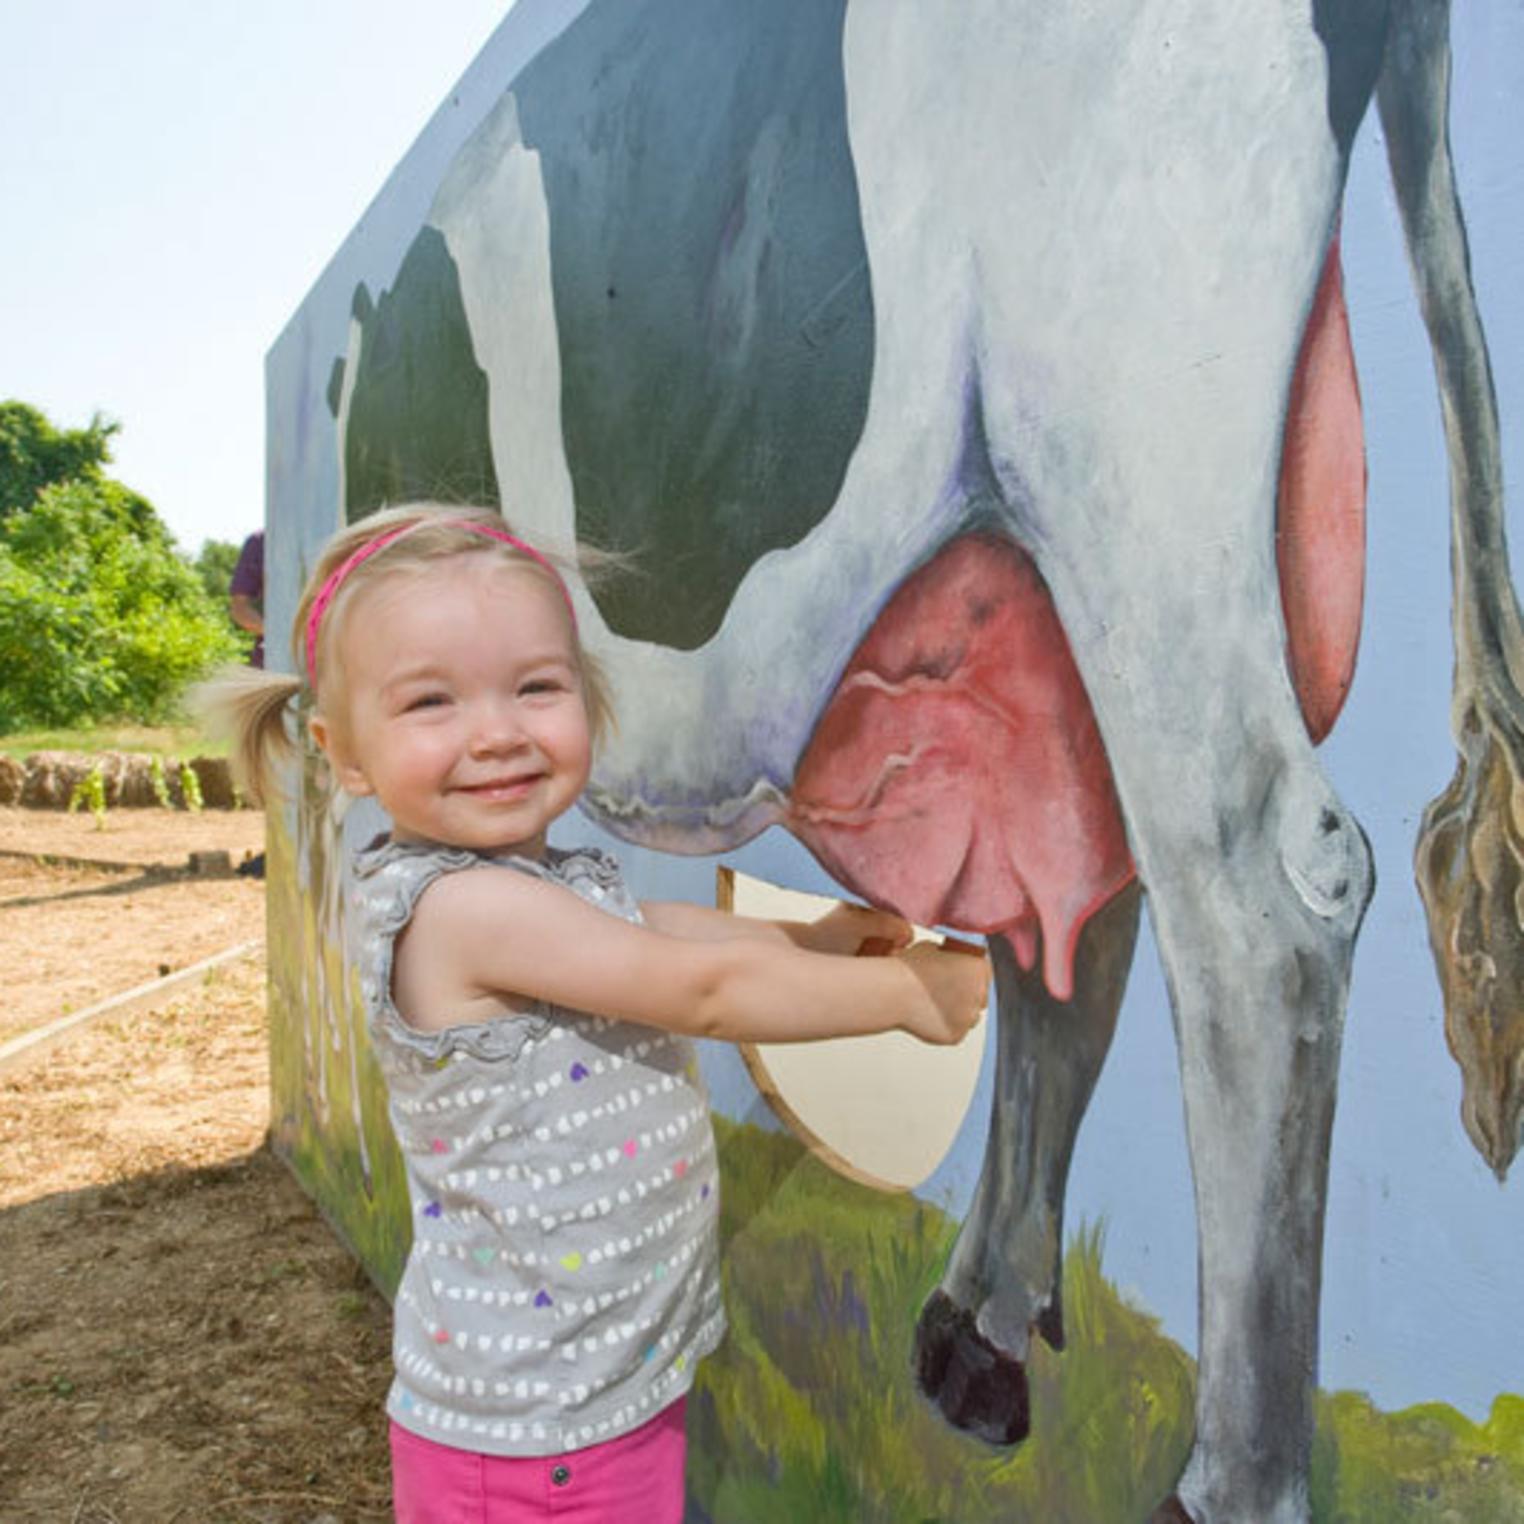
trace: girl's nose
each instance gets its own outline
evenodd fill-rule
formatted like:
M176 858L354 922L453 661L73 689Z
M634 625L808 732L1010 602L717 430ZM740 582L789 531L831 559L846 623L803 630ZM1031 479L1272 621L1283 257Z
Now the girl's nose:
M523 744L524 734L512 706L508 704L494 703L482 706L474 718L469 744L472 755L490 755L512 750Z

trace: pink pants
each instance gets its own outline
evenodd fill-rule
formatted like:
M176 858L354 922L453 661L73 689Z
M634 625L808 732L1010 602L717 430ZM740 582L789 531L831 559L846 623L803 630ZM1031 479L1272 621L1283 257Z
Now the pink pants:
M390 1429L395 1517L399 1524L627 1524L681 1524L685 1507L685 1398L675 1402L643 1426L617 1439L562 1455L530 1458L486 1455L437 1444L391 1422Z

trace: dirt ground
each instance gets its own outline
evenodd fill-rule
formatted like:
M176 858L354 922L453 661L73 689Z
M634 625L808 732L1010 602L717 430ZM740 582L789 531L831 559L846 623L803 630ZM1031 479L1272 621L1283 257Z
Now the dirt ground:
M7 996L0 1010L0 1044L32 1027L144 983L264 934L263 885L249 878L191 878L184 873L190 852L225 851L234 865L263 848L263 813L247 811L112 810L98 829L88 815L0 807L0 947ZM106 870L64 866L17 854L51 854L54 858L108 863Z
M389 1516L382 1401L388 1377L388 1310L285 1170L263 1147L269 1107L262 954L220 967L161 1009L91 1022L0 1072L0 1519L88 1524L270 1524L381 1520ZM11 991L22 990L29 1017L6 1012L0 1039L82 1004L263 933L263 885L249 880L162 882L134 872L92 873L1 860L0 919L0 964ZM0 848L139 863L180 863L191 849L257 850L263 829L258 816L114 811L102 833L89 822L45 812L1 811ZM94 983L69 983L84 962Z

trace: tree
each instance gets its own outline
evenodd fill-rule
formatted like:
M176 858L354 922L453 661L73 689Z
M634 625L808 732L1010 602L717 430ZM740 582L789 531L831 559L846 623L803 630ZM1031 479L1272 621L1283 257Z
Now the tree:
M226 616L226 596L209 595L205 571L184 557L149 501L103 473L118 425L96 416L85 429L59 430L34 406L13 401L0 404L0 733L32 725L64 725L119 718L151 722L167 717L187 683L218 661L238 659L246 643Z
M194 560L195 567L210 600L218 606L225 607L228 601L232 574L236 566L241 547L239 543L208 539L204 541Z
M167 718L187 683L221 660L237 660L242 649L222 607L212 601L195 566L177 551L171 536L145 499L99 474L98 467L43 487L28 507L14 507L0 519L0 734L29 726L66 725L121 718L151 723Z
M101 467L111 460L109 442L121 426L97 413L84 429L58 430L39 409L17 400L0 402L0 521L15 511L29 507L43 488L54 483L79 479L101 481ZM145 500L136 499L145 508Z

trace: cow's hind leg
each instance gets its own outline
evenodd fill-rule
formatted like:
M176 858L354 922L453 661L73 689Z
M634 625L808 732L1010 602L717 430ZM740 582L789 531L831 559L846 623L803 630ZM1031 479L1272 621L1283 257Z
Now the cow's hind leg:
M1177 1499L1196 1524L1305 1524L1317 1357L1323 1216L1343 1014L1355 937L1373 882L1368 844L1318 768L1285 672L1275 586L1259 555L1227 562L1209 538L1169 534L1172 576L1143 577L1110 567L1107 628L1080 631L1084 615L1066 621L1106 742L1171 992L1178 1039L1200 1238L1200 1313L1197 1433ZM1076 590L1061 563L1051 579L1061 612ZM1146 566L1142 547L1121 545Z
M1025 1438L1030 1424L1026 1362L1034 1328L1055 1350L1062 1347L1061 1259L1064 1193L1077 1130L1110 1045L1133 951L1138 921L1139 890L1130 884L1092 919L1080 937L1073 999L1061 1003L1048 992L1039 966L1024 973L1005 938L991 938L999 1023L994 1105L980 1183L941 1281L925 1306L916 1334L915 1365L918 1384L951 1423L995 1444L1011 1444Z

